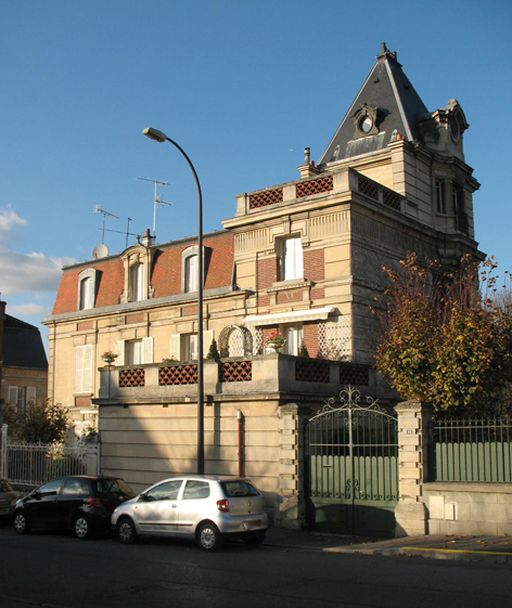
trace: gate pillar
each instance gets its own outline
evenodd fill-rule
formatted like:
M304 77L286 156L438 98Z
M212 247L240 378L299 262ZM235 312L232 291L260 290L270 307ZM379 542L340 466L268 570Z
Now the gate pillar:
M396 525L395 536L423 535L427 533L427 514L425 505L423 501L423 485L428 479L428 455L432 437L432 406L418 401L406 401L395 406L398 418L398 457L399 501L395 510Z
M279 434L280 438L279 453L279 486L280 500L275 513L276 525L287 528L298 529L302 527L305 521L305 503L303 486L304 472L304 464L302 444L303 438L303 416L297 404L287 404L279 407Z

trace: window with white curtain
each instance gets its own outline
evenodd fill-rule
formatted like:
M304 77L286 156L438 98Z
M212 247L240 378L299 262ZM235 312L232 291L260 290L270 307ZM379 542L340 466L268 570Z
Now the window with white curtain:
M138 263L130 267L130 301L134 302L144 300L144 264Z
M79 273L78 278L78 289L77 306L78 310L86 310L94 308L95 304L95 299L96 287L98 271L93 268L88 268Z
M286 343L285 341L284 352L290 355L298 356L300 351L303 339L303 330L302 325L297 325L293 326L283 327L283 333L285 337Z
M143 349L142 340L130 340L125 342L125 365L139 365L143 363Z
M184 293L194 292L198 290L198 258L197 254L186 256L184 263L184 271L185 275L184 282Z
M280 247L280 280L290 280L303 278L304 271L303 264L303 251L301 239L300 237L291 237L282 239Z
M198 360L198 338L197 334L181 334L181 359L187 361L194 360Z

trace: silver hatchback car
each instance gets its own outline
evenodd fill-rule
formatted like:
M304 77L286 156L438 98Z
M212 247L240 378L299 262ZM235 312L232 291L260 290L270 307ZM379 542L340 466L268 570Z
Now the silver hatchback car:
M197 475L186 475L163 480L150 487L134 498L125 502L114 510L111 521L117 536L123 543L133 543L139 535L153 535L173 537L186 537L196 539L200 547L207 551L215 551L221 548L224 540L237 537L252 545L258 545L263 541L268 524L268 519L264 509L264 500L259 491L247 480L238 478Z

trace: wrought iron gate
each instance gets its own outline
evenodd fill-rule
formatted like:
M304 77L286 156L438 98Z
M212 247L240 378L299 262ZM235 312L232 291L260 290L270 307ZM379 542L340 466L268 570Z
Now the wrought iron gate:
M381 408L374 398L366 397L362 405L360 392L349 386L336 397L329 399L318 413L307 420L305 429L307 509L309 523L318 530L364 535L389 536L393 534L395 522L394 509L398 500L397 441L397 421L396 416Z

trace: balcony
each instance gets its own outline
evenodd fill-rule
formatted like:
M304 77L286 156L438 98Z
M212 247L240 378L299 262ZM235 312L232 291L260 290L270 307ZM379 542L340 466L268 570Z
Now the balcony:
M277 398L309 397L316 398L333 395L341 386L349 384L366 387L373 381L373 372L368 366L342 362L306 358L274 353L245 358L235 358L223 359L219 362L204 360L204 390L207 400L248 396L271 396ZM175 362L171 364L150 364L118 367L114 366L99 368L101 381L98 401L103 404L128 403L159 403L195 400L197 389L197 362Z

